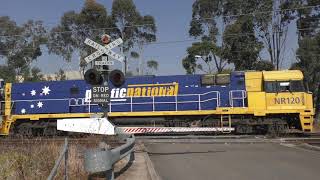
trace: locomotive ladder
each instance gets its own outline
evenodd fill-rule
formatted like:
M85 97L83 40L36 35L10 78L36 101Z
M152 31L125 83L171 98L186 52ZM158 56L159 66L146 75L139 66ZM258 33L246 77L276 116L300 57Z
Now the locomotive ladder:
M231 120L231 115L229 114L221 114L220 125L221 128L231 128L231 123L232 125ZM230 131L226 131L226 133L232 132Z

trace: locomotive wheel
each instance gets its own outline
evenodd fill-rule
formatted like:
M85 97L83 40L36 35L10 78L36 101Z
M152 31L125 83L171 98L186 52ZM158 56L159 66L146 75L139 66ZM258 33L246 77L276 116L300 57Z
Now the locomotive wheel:
M18 134L22 136L31 137L32 135L32 128L28 126L23 125L21 126L20 126L18 130Z
M252 126L239 124L239 125L236 126L236 133L243 134L249 134L253 133L253 127Z
M286 129L287 131L288 126L284 124L280 124L274 123L276 124L271 124L267 126L267 130L268 134L270 134L272 136L279 136L284 133L285 133Z
M43 131L43 135L46 136L56 136L57 134L57 129L54 127L46 127Z

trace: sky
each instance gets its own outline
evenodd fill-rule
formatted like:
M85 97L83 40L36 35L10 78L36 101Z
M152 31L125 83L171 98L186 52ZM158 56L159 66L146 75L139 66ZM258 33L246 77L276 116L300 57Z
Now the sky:
M159 68L156 74L159 75L164 75L185 74L185 71L182 66L181 61L187 54L186 51L187 47L191 46L192 42L188 41L172 43L174 41L181 41L193 39L188 34L190 20L191 20L193 0L134 0L137 10L143 15L151 15L155 17L157 28L157 43L148 45L144 48L143 58L145 61L153 59L159 62ZM72 10L79 12L82 8L84 4L84 0L56 0L52 1L46 0L0 0L0 16L8 16L14 20L20 25L30 19L37 20L42 20L44 25L47 27L54 27L58 24L63 13ZM38 58L34 65L40 67L44 73L54 73L60 68L68 71L71 70L78 70L79 57L75 54L72 59L72 63L67 63L59 56L52 54L48 54L47 49L44 47L42 56ZM286 68L293 57L295 53L294 52L297 46L297 41L293 38L289 38L288 43L289 46L287 54L289 60L283 63L283 68ZM107 8L107 12L110 13L112 5L112 0L96 0ZM290 28L289 35L290 37L294 36L295 31L294 28ZM134 59L131 59L131 64L135 64ZM266 52L262 52L261 55L266 56ZM171 43L162 43L170 41Z

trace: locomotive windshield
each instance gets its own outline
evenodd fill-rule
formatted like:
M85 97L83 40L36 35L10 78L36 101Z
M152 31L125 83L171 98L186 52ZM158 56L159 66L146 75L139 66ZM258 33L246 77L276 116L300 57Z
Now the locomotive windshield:
M265 81L264 86L265 92L270 93L287 92L305 92L305 88L302 80L291 80L289 81Z

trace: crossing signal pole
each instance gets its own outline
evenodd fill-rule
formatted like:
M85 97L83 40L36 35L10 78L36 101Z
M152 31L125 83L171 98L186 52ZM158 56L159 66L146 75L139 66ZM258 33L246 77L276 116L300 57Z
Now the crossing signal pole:
M111 42L110 36L105 34L101 38L102 43L104 44L103 46L87 38L85 41L86 44L98 50L92 54L85 58L86 62L89 63L98 57L103 56L101 61L95 61L94 67L86 71L84 75L84 79L88 84L92 85L91 92L91 103L98 103L105 113L105 116L107 116L110 100L110 92L109 81L115 87L121 87L125 82L125 74L121 71L116 69L109 72L109 65L113 65L113 61L109 61L112 58L122 62L124 58L120 55L119 55L110 50L123 42L121 38ZM97 68L97 66L102 66L102 68Z

